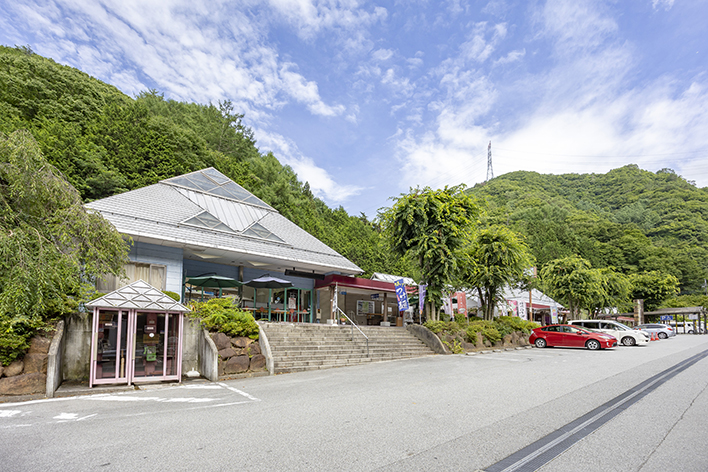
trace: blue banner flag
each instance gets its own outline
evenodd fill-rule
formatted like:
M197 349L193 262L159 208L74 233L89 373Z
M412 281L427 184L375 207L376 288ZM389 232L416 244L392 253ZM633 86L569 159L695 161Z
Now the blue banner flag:
M398 280L394 281L394 285L398 302L399 311L404 311L409 308L409 304L405 286L403 278Z
M424 303L426 297L427 291L427 284L420 284L419 287L419 311L421 314L423 313Z

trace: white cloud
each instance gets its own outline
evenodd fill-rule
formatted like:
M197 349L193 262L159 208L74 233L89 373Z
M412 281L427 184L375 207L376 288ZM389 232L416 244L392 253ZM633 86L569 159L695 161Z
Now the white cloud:
M495 175L518 170L531 170L544 173L602 172L631 163L650 170L668 167L702 185L708 184L708 166L702 161L708 149L708 83L705 76L699 76L688 86L674 82L670 77L662 77L627 88L628 79L636 63L634 46L620 38L617 23L588 2L550 0L537 17L542 20L540 40L550 40L555 61L539 73L522 76L512 83L496 84L492 78L467 63L466 59L485 60L493 57L478 28L457 57L449 58L438 67L439 87L446 91L446 97L431 103L429 109L438 119L423 132L406 127L397 139L398 157L404 164L406 186L414 182L429 185L473 184L486 178L486 147L491 139ZM517 50L492 62L497 64L520 59L525 52Z
M293 101L303 104L314 115L333 116L343 113L344 106L328 104L320 97L317 83L294 71L295 65L290 61L282 61L276 48L267 41L268 28L258 3L251 1L242 2L241 9L233 9L228 1L152 3L135 0L127 0L119 3L84 0L59 0L41 5L18 5L13 10L13 23L35 35L33 46L37 52L73 66L119 87L129 95L147 89L146 83L155 83L168 98L206 103L229 99L255 123L268 119L268 114ZM325 8L331 16L337 16L334 8ZM328 24L338 24L335 17Z
M654 10L657 10L662 7L667 11L671 9L674 3L674 0L652 0L652 6Z
M387 16L387 10L382 7L375 7L369 11L364 10L356 0L270 0L270 5L284 21L291 25L302 39L311 40L323 31L338 29L347 32L342 36L350 40L359 37L359 39L349 43L350 48L362 43L361 38L357 35L351 36L351 33L360 32L373 23L384 20Z
M326 170L319 166L309 157L302 155L294 141L281 135L263 130L256 130L259 146L262 152L272 151L281 163L290 166L296 173L300 182L308 182L314 195L324 200L330 204L339 204L353 196L360 194L363 188L358 186L338 184Z

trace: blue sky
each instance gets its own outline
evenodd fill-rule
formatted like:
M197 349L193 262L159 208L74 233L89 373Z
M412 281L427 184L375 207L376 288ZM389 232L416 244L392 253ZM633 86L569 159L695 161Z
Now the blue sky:
M351 214L374 216L378 208L392 204L390 198L417 186L472 185L487 178L487 143L492 142L494 176L521 169L543 173L603 173L631 162L651 171L669 167L701 187L708 186L708 4L705 0L635 0L630 2L573 0L468 2L411 0L386 2L350 0L195 1L95 0L50 1L0 0L0 45L30 45L35 52L80 69L132 95L154 88L170 99L203 103L231 99L255 133L260 151L272 151L281 162L291 166L329 206L342 206Z

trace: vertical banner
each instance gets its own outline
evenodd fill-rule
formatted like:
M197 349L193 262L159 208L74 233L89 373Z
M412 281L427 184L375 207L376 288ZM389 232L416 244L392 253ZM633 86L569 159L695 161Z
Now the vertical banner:
M397 279L394 283L398 304L399 311L406 311L409 307L408 299L405 286L403 279Z
M463 314L467 317L467 312L466 293L461 291L456 292L457 305L457 309L458 313Z
M558 323L558 311L557 307L552 307L550 308L551 314L551 323L556 324L554 323Z
M424 304L427 292L427 284L421 284L418 286L419 290L419 312L422 314L424 310Z
M518 303L516 300L509 300L508 302L511 307L512 311L512 316L519 316Z
M448 296L443 298L443 312L447 315L452 315L452 301L451 296Z
M522 301L518 301L518 313L519 317L525 320L528 320L527 309L526 302Z

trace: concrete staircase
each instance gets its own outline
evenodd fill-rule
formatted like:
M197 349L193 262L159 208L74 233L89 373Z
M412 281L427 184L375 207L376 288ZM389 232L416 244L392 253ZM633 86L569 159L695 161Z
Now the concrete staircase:
M354 327L354 340L352 341L352 328L349 324L336 326L305 323L280 323L266 322L261 325L267 336L274 362L274 373L298 372L389 360L419 357L434 354L422 341L404 328L396 327L361 326L362 331L369 337L369 355L367 356L366 339Z

